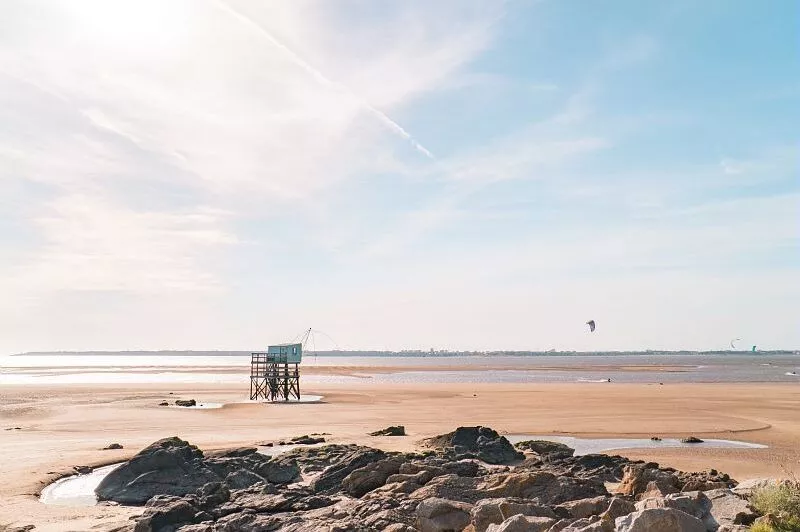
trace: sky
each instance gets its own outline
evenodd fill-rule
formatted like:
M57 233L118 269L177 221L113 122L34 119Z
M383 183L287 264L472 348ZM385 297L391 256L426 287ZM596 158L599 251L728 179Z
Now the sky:
M735 338L741 347L800 348L800 130L800 3L788 1L707 0L585 2L576 0L311 1L201 0L4 0L0 32L0 353L55 350L250 349L290 339L308 327L323 331L342 349L592 350L725 349ZM593 334L584 323L591 318L598 324Z

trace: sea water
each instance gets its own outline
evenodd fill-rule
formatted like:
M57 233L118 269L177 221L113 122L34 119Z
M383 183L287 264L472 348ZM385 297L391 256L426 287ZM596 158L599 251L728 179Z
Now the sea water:
M382 354L368 356L328 355L306 356L301 367L351 367L355 373L348 375L322 375L311 372L303 375L303 383L354 383L366 380L381 383L488 383L575 382L598 385L609 382L667 383L690 382L800 382L795 373L800 373L800 354L703 353L624 353L526 354L520 355L482 354L456 355ZM93 354L59 353L0 356L0 384L178 383L212 383L247 384L249 380L249 353L182 354L169 352L154 354L145 353ZM397 371L380 371L387 366Z

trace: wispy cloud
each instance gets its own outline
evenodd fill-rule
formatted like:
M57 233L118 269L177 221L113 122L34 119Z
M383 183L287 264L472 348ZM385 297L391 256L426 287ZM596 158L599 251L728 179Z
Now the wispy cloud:
M266 39L289 57L291 61L299 66L320 83L345 94L367 110L391 130L410 142L417 151L432 159L433 154L413 138L403 127L342 84L331 80L316 68L309 64L285 45L279 41L269 32L250 18L233 8L223 1L219 0L217 4L220 8L228 13L244 24L258 32Z

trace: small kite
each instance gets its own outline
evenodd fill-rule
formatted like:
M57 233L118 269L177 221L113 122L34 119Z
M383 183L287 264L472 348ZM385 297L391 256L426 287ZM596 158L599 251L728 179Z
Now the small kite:
M589 325L590 332L594 332L596 327L596 325L594 320L590 320L585 323L588 325Z
M735 342L739 341L742 339L740 338L736 338L732 340L731 339L730 345L731 349L736 349Z

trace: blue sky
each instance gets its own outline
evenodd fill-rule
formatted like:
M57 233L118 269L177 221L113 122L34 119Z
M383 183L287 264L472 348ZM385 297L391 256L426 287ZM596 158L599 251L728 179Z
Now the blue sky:
M246 349L293 337L307 326L328 332L342 348L563 349L718 349L734 338L765 348L800 347L800 240L798 4L792 1L618 2L457 0L436 2L89 0L82 2L7 1L0 27L0 352L85 349ZM598 321L594 335L584 330L587 319Z

